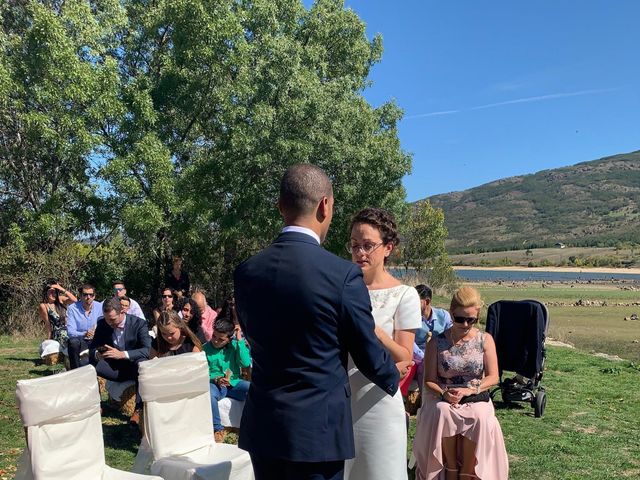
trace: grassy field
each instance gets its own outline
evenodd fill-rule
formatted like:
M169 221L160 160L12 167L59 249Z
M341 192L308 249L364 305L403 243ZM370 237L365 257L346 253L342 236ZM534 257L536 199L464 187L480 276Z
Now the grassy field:
M532 408L527 405L518 405L508 408L497 401L496 410L502 426L510 459L512 480L640 478L640 358L640 322L623 321L623 317L640 312L640 307L595 307L551 306L550 311L550 337L576 345L576 350L549 346L544 381L549 397L544 419L534 419ZM51 374L51 368L40 364L37 355L38 340L0 337L0 370L4 381L0 383L0 480L13 478L16 461L24 445L24 437L14 399L15 384L18 379L31 378ZM520 299L533 298L546 302L571 304L578 300L605 300L609 303L631 303L640 300L640 292L625 290L613 285L554 284L543 288L539 285L501 284L477 284L487 305L499 299ZM126 418L106 406L102 414L107 464L127 470L131 468L140 438L138 431L128 425ZM614 361L593 356L588 352L602 352L621 356L625 361ZM449 300L436 296L433 303L445 307ZM412 439L416 422L412 420L410 434ZM230 434L227 441L234 442L237 438Z
M511 479L517 480L550 479L573 479L636 478L640 477L640 407L640 367L629 362L615 362L565 348L550 347L544 381L548 396L547 410L543 419L534 419L532 408L527 405L518 405L508 408L496 400L496 410L503 429L511 466ZM0 388L0 479L12 479L16 461L24 444L23 433L14 399L15 381L22 378L31 378L49 374L50 368L39 364L36 353L37 341L19 340L2 337L0 341L0 368L4 380ZM103 422L107 464L124 469L131 468L139 440L139 433L126 423L126 418L105 407ZM416 424L412 419L411 438Z
M600 258L605 257L615 259L624 264L638 264L638 253L637 249L632 250L627 248L619 249L612 247L568 247L566 248L540 248L528 250L524 249L518 250L451 255L450 258L454 265L465 266L490 266L509 265L526 267L531 262L538 264L545 261L552 265L557 265L569 262L570 257L585 258Z

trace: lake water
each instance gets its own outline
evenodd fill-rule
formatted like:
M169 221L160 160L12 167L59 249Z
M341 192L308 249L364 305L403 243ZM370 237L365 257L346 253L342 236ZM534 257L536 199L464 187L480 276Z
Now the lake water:
M537 271L519 270L500 271L492 270L482 270L478 269L468 270L460 269L455 272L461 279L469 281L577 281L609 281L613 279L618 280L633 281L640 282L640 274L590 272L586 271L582 272Z

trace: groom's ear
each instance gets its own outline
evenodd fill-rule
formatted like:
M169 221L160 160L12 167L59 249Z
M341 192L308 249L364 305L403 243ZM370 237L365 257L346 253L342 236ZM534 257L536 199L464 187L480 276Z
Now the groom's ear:
M325 221L325 219L331 216L331 208L330 199L324 195L320 201L316 210L316 220L321 223Z

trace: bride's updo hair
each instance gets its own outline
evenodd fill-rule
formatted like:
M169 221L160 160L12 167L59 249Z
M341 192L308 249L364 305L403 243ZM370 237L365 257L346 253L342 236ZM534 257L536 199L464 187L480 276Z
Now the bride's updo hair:
M460 308L475 307L479 308L483 307L484 303L479 292L475 288L468 286L464 286L455 291L451 300L450 311Z
M386 210L378 208L365 208L353 216L350 227L350 232L356 224L367 224L377 229L380 233L384 245L391 244L395 247L400 243L396 223L393 214Z

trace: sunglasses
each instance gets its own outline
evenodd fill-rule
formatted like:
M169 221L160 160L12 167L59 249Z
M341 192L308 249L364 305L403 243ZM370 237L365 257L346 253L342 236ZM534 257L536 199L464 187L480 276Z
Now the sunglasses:
M174 296L172 295L162 295L162 298L171 298Z
M470 325L471 325L475 324L478 320L479 319L476 317L455 316L454 314L453 319L455 323L457 323L461 324L466 323Z
M125 290L125 288L123 287L115 287L112 289L116 292L119 292Z
M95 293L87 293L83 292L82 295L82 296L87 297L94 297L95 295Z

